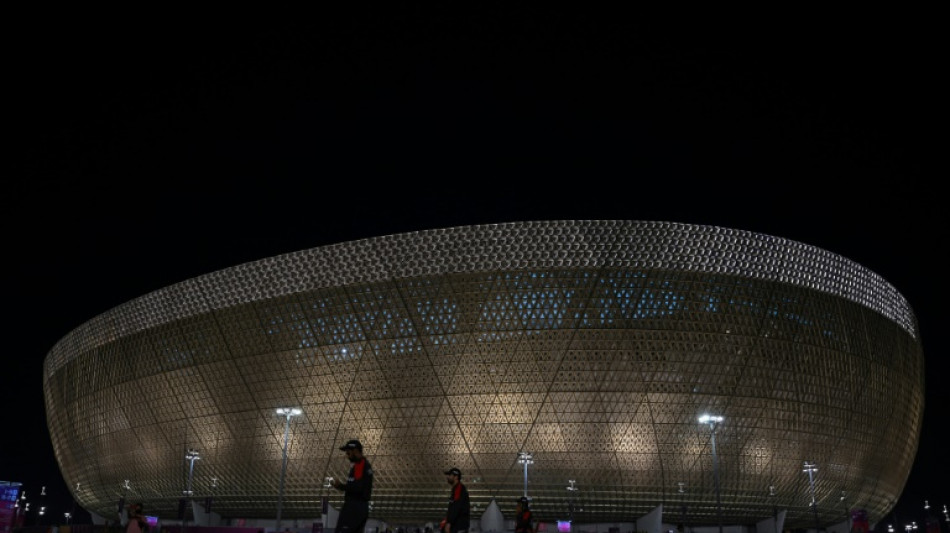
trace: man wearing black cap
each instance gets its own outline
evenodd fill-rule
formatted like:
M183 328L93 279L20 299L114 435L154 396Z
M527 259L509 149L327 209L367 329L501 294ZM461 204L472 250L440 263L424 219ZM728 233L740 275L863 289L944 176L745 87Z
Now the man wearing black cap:
M441 527L442 533L464 533L469 529L470 521L470 506L469 495L467 489L461 482L462 475L459 469L454 467L444 472L447 478L447 482L452 486L446 517L442 522Z
M373 481L373 471L370 464L363 455L361 441L353 439L346 442L339 450L346 452L347 459L352 463L346 483L336 480L332 480L333 487L344 492L344 501L338 517L336 533L362 533L368 518Z
M515 523L515 533L534 533L531 517L531 512L529 508L529 501L527 497L522 497L517 501Z

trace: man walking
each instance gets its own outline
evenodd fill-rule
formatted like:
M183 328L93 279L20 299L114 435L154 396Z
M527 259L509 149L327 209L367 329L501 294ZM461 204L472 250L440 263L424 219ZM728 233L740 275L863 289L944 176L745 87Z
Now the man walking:
M333 487L344 492L344 501L338 517L336 533L363 533L368 518L373 482L373 471L369 462L363 455L363 447L359 440L354 439L346 442L339 450L346 452L347 459L352 463L347 479L345 483L338 480L332 480Z
M441 525L441 529L442 533L465 533L469 529L470 521L470 504L469 495L467 489L461 482L462 473L459 469L454 467L444 472L450 486L452 487L446 516Z
M516 505L515 528L515 533L534 533L531 514L529 507L529 501L527 497L520 497Z

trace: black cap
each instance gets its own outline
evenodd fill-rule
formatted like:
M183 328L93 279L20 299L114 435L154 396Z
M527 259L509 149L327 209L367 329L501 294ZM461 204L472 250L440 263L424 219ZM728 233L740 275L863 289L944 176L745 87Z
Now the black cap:
M460 478L462 477L462 473L461 472L458 468L454 467L444 472L445 475L452 475L456 476Z
M355 439L347 441L344 445L339 448L341 451L345 451L353 449L356 449L362 452L363 447L360 441Z
M529 499L526 497L521 497L516 501L524 507L527 507L529 503Z

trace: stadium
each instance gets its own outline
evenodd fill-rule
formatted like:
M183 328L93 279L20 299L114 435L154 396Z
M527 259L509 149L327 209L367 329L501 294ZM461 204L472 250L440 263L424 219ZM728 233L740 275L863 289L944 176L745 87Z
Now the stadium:
M448 492L442 470L458 466L471 495L474 521L494 501L510 516L517 496L528 494L537 519L578 523L629 523L662 505L666 522L689 525L753 524L782 512L786 529L840 524L852 510L865 511L872 524L886 514L902 492L914 459L923 415L924 367L916 319L905 298L880 276L843 256L786 238L721 227L650 221L554 220L455 227L376 237L294 252L216 271L149 293L91 319L63 337L45 358L44 383L47 420L57 460L76 501L90 512L113 518L118 501L143 501L152 513L173 520L183 494L210 505L224 520L321 517L324 501L339 509L340 492L326 488L326 477L344 478L348 465L338 447L349 438L361 439L375 472L371 517L392 524L439 522Z

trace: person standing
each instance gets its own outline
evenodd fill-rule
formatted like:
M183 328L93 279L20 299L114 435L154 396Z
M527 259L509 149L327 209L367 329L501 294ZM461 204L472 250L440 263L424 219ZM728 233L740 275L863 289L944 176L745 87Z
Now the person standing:
M126 525L126 533L146 533L148 528L147 524L147 520L144 514L142 503L131 503L128 507L128 521Z
M453 467L445 472L448 484L452 487L446 516L441 525L441 533L465 533L469 529L470 523L470 504L469 495L466 487L461 483L462 473L458 468Z
M359 440L354 439L348 441L338 449L345 452L348 459L352 464L345 483L339 480L332 480L333 487L344 492L344 501L338 517L336 529L337 533L363 533L369 514L369 506L373 485L373 471L369 461L363 455L363 447Z
M517 502L516 508L515 525L515 533L534 533L534 529L532 523L531 512L529 508L529 501L527 497L521 497Z

